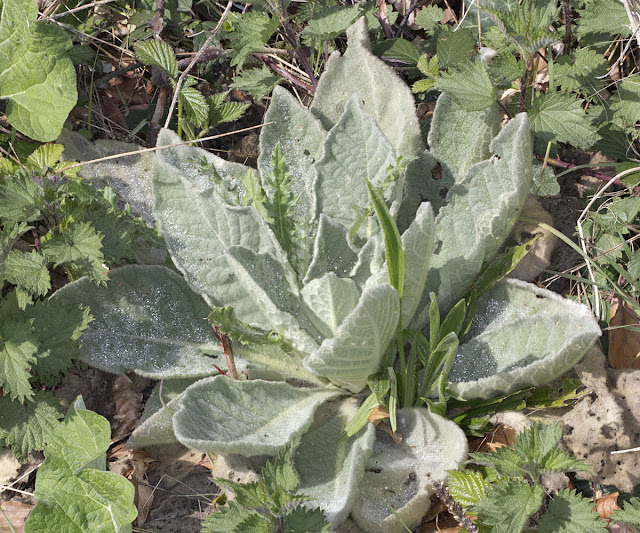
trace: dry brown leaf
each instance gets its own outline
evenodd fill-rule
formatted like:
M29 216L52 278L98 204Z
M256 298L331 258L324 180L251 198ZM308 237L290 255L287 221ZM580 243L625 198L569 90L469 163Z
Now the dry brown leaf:
M0 531L11 531L10 524L14 527L17 533L24 533L24 524L33 506L11 500L1 503L0 506L6 518L0 512Z
M145 522L154 500L154 488L148 483L147 475L150 465L156 461L149 453L144 450L135 450L131 458L131 463L133 467L133 471L131 474L130 479L135 488L134 502L138 511L138 515L135 521L135 527L141 527Z
M629 524L619 523L615 523L617 524L612 524L608 525L606 529L611 533L640 533L639 529Z
M426 523L423 522L421 533L459 533L463 528L448 511L445 510L439 513L435 518Z
M112 433L112 440L119 440L129 435L137 423L141 415L143 407L143 395L135 390L133 382L125 375L119 375L114 379L111 391L111 399L114 404L114 411L113 420L116 425Z
M617 505L617 501L619 494L618 490L609 494L601 498L596 501L595 509L598 513L600 517L605 519L609 519L615 510L619 509L621 508Z
M387 407L383 406L376 406L370 414L368 418L369 422L373 423L375 425L381 421L389 418L389 411Z
M487 435L475 451L480 452L490 452L504 446L512 446L515 440L516 434L515 429L510 426L504 425L499 425L494 428L492 433Z
M612 367L617 368L627 368L640 369L640 357L637 357L640 352L640 332L619 326L629 326L631 325L640 326L640 317L624 302L620 303L619 299L614 299L610 308L609 327L614 327L608 333L609 340L608 359Z

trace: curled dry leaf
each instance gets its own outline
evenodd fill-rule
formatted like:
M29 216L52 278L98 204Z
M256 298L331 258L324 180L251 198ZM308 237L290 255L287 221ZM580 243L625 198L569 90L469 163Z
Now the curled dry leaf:
M149 483L147 477L147 472L155 459L144 450L135 450L132 455L131 462L133 470L129 479L133 484L135 488L135 493L134 502L138 511L138 515L135 521L135 527L141 527L145 522L154 500L154 489Z
M621 508L617 505L617 501L619 494L618 490L609 494L597 500L595 508L601 518L609 519L616 509L617 510Z
M610 308L609 327L613 328L608 333L609 341L608 360L612 367L617 368L627 368L640 369L640 357L637 357L640 352L640 331L635 330L640 328L640 317L624 302L621 303L618 299L614 299ZM636 326L635 329L620 326Z
M114 379L111 391L111 399L114 404L114 411L113 420L116 425L112 433L112 439L115 441L123 438L129 435L137 423L141 415L143 407L143 394L137 391L135 386L131 379L125 375L119 375Z
M396 431L394 432L392 429L384 420L389 418L389 411L387 407L383 406L376 406L367 419L378 429L386 432L393 440L396 444L400 444L402 441L402 434Z
M17 533L22 533L24 530L24 524L33 506L12 500L8 501L5 501L0 504L2 511L0 514L0 531L11 531L10 526L11 524Z

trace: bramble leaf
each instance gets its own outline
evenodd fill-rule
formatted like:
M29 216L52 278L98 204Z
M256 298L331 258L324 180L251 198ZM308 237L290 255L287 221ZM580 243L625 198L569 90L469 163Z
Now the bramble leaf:
M177 78L178 74L177 60L175 54L170 46L164 41L148 40L137 44L135 49L137 59L143 63L149 65L158 66L168 74L172 78Z
M238 16L233 22L235 30L230 36L232 40L231 47L233 51L232 56L231 66L237 66L241 69L246 59L252 52L264 48L266 43L278 27L279 23L277 18L271 16L265 12L254 10Z
M593 503L588 499L581 496L574 490L565 489L561 491L552 498L545 513L538 522L538 533L604 533L608 530L604 522L598 520L598 514L593 507Z

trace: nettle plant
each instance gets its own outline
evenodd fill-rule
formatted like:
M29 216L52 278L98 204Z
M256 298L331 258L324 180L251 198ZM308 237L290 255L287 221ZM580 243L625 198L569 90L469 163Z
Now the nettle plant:
M454 423L428 410L419 394L406 403L393 378L385 388L381 376L394 364L396 345L404 367L404 345L393 340L422 328L435 319L433 300L444 313L451 309L507 236L529 192L531 181L531 143L526 114L518 115L500 131L498 110L464 112L444 94L437 103L425 151L410 89L370 51L366 27L362 19L350 28L348 51L331 55L310 109L303 108L287 91L276 87L261 135L257 170L223 160L198 148L177 146L159 151L153 166L155 215L179 274L161 266L125 266L112 271L107 288L80 279L57 292L54 298L87 305L95 318L82 337L82 358L88 363L113 372L133 371L162 381L132 438L135 447L178 441L191 448L224 455L273 456L294 438L302 438L294 456L302 491L336 526L351 514L365 531L398 531L417 524L426 508L432 484L466 459L465 435ZM459 347L448 376L450 393L463 398L485 398L549 381L569 369L601 333L587 308L529 284L507 279L479 298L474 322ZM368 423L348 438L345 430L357 412L371 382L373 392L390 393L393 422L404 439L400 445ZM157 144L166 146L179 140L173 132L162 131Z

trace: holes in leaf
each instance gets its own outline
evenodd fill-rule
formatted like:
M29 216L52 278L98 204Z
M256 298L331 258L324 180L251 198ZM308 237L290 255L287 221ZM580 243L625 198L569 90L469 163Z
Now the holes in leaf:
M441 180L443 176L441 164L439 163L438 162L432 170L432 179L436 181L437 181Z
M303 153L305 156L309 156L310 154L309 150L308 149L304 149L303 152Z
M367 472L378 473L376 474L382 473L382 469L380 468L375 467L373 468L366 469Z
M445 199L447 195L449 189L447 187L443 187L438 191L438 195L443 199Z
M545 297L545 296L538 294L536 294L536 298L540 299L544 299Z
M438 240L435 244L434 250L433 252L434 254L438 254L442 248L443 242L442 240Z

